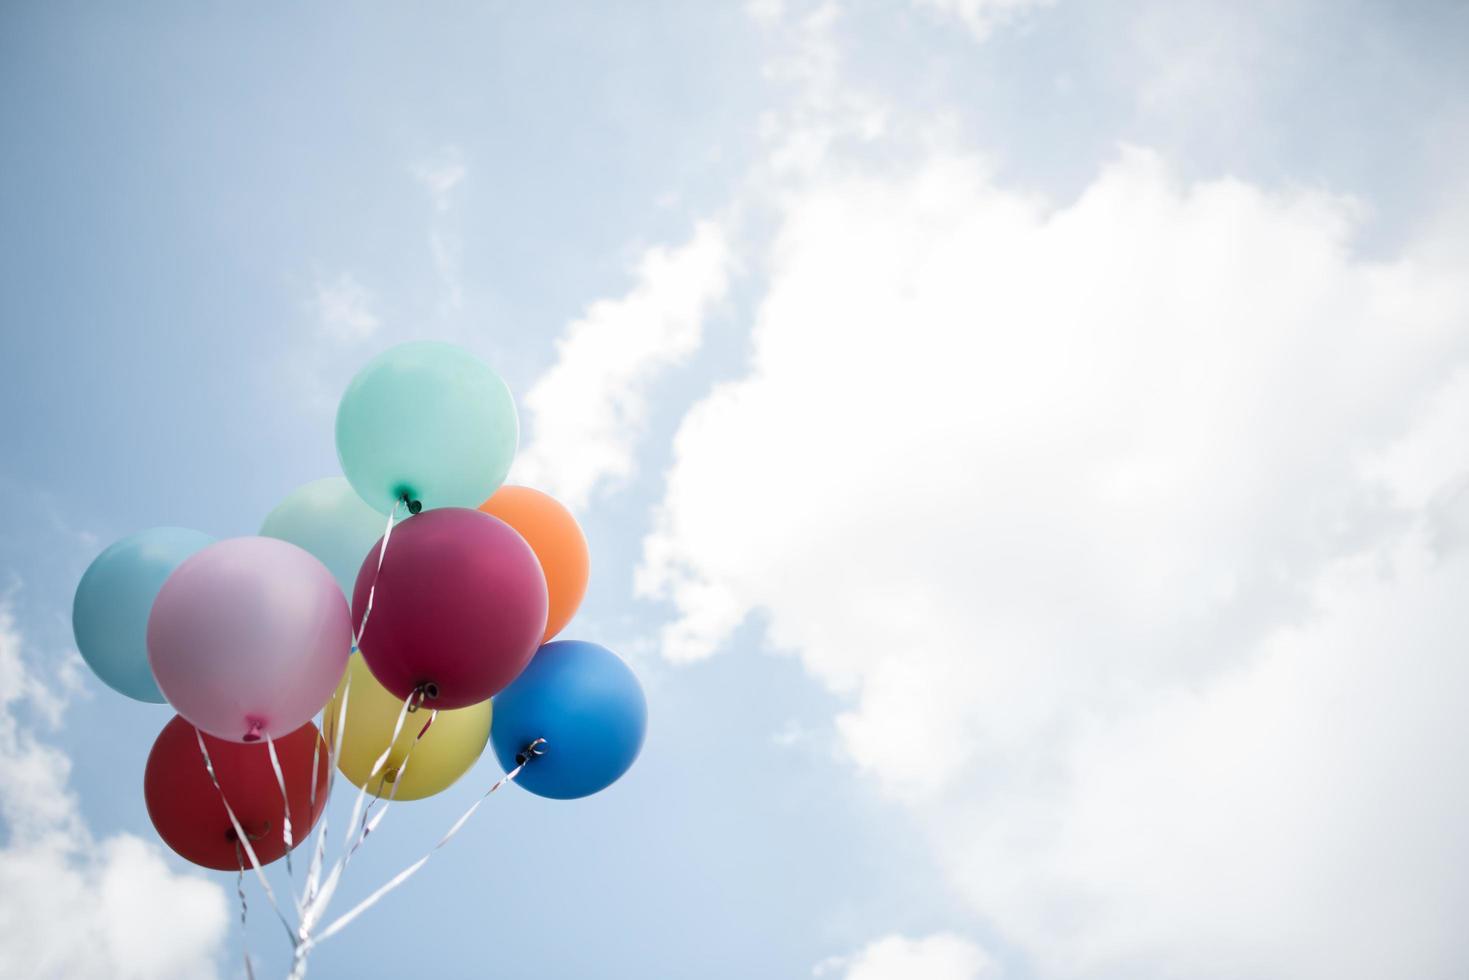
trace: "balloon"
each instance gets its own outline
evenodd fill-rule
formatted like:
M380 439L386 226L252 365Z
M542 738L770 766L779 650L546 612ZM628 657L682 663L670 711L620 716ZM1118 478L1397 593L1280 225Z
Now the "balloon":
M364 659L378 681L401 702L423 687L431 709L462 708L489 698L516 677L533 656L546 624L547 597L544 577L533 551L513 529L497 518L466 508L441 508L410 517L392 531L379 574L377 545L364 561L353 594L353 622L361 622L374 581L376 585L371 614L358 643Z
M336 476L315 481L295 489L267 516L260 530L260 535L290 542L306 550L328 567L344 593L349 595L364 557L383 533L385 520L362 500L344 477Z
M518 679L495 698L495 723L490 737L500 764L507 772L517 764L517 755L538 737L546 740L543 754L532 759L517 778L517 784L537 795L561 800L583 797L606 788L628 770L641 750L646 730L646 701L640 685L630 668L619 657L600 645L579 641L554 641L542 647Z
M264 733L275 735L295 730L319 711L331 695L345 667L352 636L345 599L327 568L303 549L273 538L243 537L213 543L180 564L164 584L153 606L147 629L149 662L161 690L180 715L207 732L232 741L252 741Z
M336 444L343 471L355 490L368 503L386 515L404 495L426 507L475 507L493 493L505 479L518 443L518 421L511 391L492 369L460 348L439 342L415 342L393 347L368 363L351 381L340 403L336 421Z
M138 532L111 545L91 563L78 584L73 607L73 626L77 647L87 664L110 688L139 701L161 703L165 700L148 665L146 638L147 620L155 597L170 573L184 560L214 540L201 532L173 527L161 527Z
M576 612L586 591L589 574L589 552L586 540L572 513L553 498L535 489L518 486L504 486L480 506L480 510L506 522L524 538L535 553L545 575L548 595L547 626L540 642L548 641L563 629Z
M338 769L357 787L367 787L378 796L387 797L396 789L395 800L417 800L442 792L473 766L484 750L491 727L492 705L489 700L465 708L439 712L416 746L413 740L427 720L427 711L409 714L383 769L374 775L371 768L388 743L403 705L375 679L359 654L350 658L347 674L322 715L328 741L333 742L341 695L350 677L346 725L338 759ZM402 762L412 746L406 771Z
M250 866L242 846L237 853L234 827L204 764L193 726L177 715L161 731L149 755L144 776L144 794L148 813L160 837L180 856L202 867L231 871ZM286 810L266 745L227 741L203 735L218 782L262 866L284 856L283 820ZM315 726L309 722L274 741L289 801L293 845L304 840L325 807L328 766L326 747ZM313 766L316 772L315 806L311 794ZM313 753L320 751L319 760L313 764Z

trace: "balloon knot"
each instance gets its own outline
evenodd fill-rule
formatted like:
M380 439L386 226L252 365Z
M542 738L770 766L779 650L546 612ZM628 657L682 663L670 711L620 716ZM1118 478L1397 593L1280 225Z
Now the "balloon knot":
M545 754L547 743L544 738L536 738L525 747L516 757L517 766L523 766L535 758Z
M249 726L246 733L242 736L242 741L247 742L256 742L260 740L264 727L264 723L258 719L247 719Z
M420 513L422 509L422 502L412 497L408 491L403 491L400 496L400 500L405 504L410 515L416 515Z
M440 690L435 682L423 682L413 690L409 696L407 709L410 714L420 709L426 700L439 698Z
M265 821L259 831L252 832L246 828L246 838L252 842L260 840L270 831L270 821ZM240 839L238 834L234 828L230 827L225 832L226 839L234 843L238 843Z

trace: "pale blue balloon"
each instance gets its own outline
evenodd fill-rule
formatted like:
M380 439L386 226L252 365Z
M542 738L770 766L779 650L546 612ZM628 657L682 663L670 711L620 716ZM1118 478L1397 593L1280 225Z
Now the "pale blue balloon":
M267 516L260 530L260 536L277 538L299 546L321 561L331 572L350 600L360 567L385 530L385 517L367 505L344 477L336 476L313 481L293 491Z
M367 364L353 379L342 398L336 420L336 444L343 471L358 495L386 515L404 495L426 508L479 506L504 482L518 443L518 418L509 388L492 369L459 347L439 342L413 342L389 349Z
M100 679L120 693L140 701L158 703L165 701L149 667L146 638L148 620L153 602L169 575L187 558L215 541L203 532L173 527L160 527L138 532L111 545L91 563L79 582L74 599L73 622L75 641L84 660Z

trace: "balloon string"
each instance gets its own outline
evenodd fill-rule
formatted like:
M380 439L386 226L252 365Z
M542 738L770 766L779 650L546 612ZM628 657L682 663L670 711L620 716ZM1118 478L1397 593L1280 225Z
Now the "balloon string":
M256 980L249 951L248 936L248 905L243 885L245 860L237 839L234 844L238 867L237 884L237 893L240 905L240 913L242 952L247 980Z
M341 858L336 862L324 885L321 880L328 829L328 808L324 803L311 865L299 905L300 922L299 935L302 940L306 938L333 890L341 869ZM351 671L347 670L335 723L329 718L324 720L328 728L329 766L327 797L328 805L334 790L341 747L344 743L351 683ZM400 501L395 503L387 518L372 582L369 589L367 604L353 638L352 652L357 652L371 612L376 589L399 509ZM363 798L359 795L356 806L360 806ZM348 832L357 817L348 823ZM316 782L313 777L312 790L314 795ZM300 969L304 975L304 962Z
M296 931L292 928L281 909L255 852L250 839L239 822L223 791L218 779L201 732L196 728L196 738L208 775L218 794L236 835L236 843L243 848L268 900L291 940L294 947L298 942Z
M397 793L404 779L413 751L427 732L437 716L438 710L434 709L406 750L402 762L393 770L386 770L381 774L378 787L363 816L363 821L359 837L347 856L349 859L377 827L396 798ZM382 795L382 785L390 774L393 776L392 787L384 801ZM367 820L369 815L380 799L384 804L371 821Z
M264 735L271 764L281 795L283 807L282 836L285 847L285 858L294 898L294 875L291 852L294 848L290 810L290 802L282 769L273 740L267 730Z
M415 690L405 699L394 726L392 734L385 749L377 758L360 788L342 847L347 848L351 841L353 827L358 821L368 785L373 777L380 771L387 761L402 729L409 711L414 710L413 701L419 695ZM357 648L371 612L376 585L376 579L380 572L398 507L395 502L379 553L379 560L357 636L354 640L354 649Z
M355 847L352 847L353 827L358 824L359 818L366 819L362 809L371 780L382 772L403 729L407 715L417 694L413 692L405 699L398 715L387 745L374 762L359 790L357 804L354 808L342 846L355 851ZM346 858L350 858L352 851L348 851Z
M387 746L377 758L359 789L346 829L342 844L342 853L333 864L320 889L302 914L301 935L308 936L324 911L340 882L341 877L353 852L351 848L354 830L363 818L363 805L373 776L377 775L388 759L405 722L409 707L415 696L410 694L401 708Z
M391 533L396 522L398 509L402 501L396 501L388 517L386 526L381 545L378 550L378 559L374 574L361 620L353 637L353 644L354 650L358 649L372 610L377 581L380 576Z
M306 976L309 932L325 903L319 904L318 888L325 855L326 841L329 834L329 804L336 781L339 750L346 726L352 679L350 669L346 674L335 718L324 716L325 738L328 754L328 786L316 833L316 842L306 880L298 905L298 942L293 953L292 968L287 980L302 980ZM313 758L313 793L315 786L315 774L320 742Z
M317 781L319 776L320 746L320 735L314 743L311 778L309 790L309 808L313 813L315 809L317 790Z
M531 742L518 757L524 760L494 784L462 814L434 846L420 858L326 927L319 935L307 940L308 947L317 945L339 932L384 897L402 884L420 869L433 855L453 838L487 799L504 785L515 780L526 766L545 751L546 739L538 738Z
M329 717L324 719L328 732L326 738L328 750L328 781L326 798L323 803L312 859L298 908L301 924L300 934L304 937L307 926L307 911L314 901L319 883L328 831L329 804L337 773L338 748L341 743L340 733L344 732L351 687L351 670L346 675L335 722ZM313 778L313 793L316 786ZM314 753L314 771L316 757Z
M312 859L304 888L298 902L299 925L293 940L295 948L289 980L301 980L306 974L311 932L327 907L339 881L349 855L345 853L337 859L323 881L321 876L325 863L325 853L329 822L328 807L335 787L340 754L345 738L352 672L348 669L334 724L326 718L329 767L326 801L323 805ZM396 501L387 518L365 607L352 639L352 652L358 652L373 606L376 591L393 529L403 500ZM406 710L401 713L388 749L374 766L373 771L379 769L387 757L402 725ZM364 796L359 792L343 843L345 849ZM318 755L313 755L312 812L315 813L316 769Z
M396 768L384 770L379 776L378 785L373 797L368 803L363 818L363 832L354 850L381 819L381 813L368 827L367 816L383 798L383 785L391 780L392 788L387 795L384 811L395 799L414 750L436 719L439 709L432 709L429 716L405 751L403 760ZM409 711L415 711L414 707L410 704Z

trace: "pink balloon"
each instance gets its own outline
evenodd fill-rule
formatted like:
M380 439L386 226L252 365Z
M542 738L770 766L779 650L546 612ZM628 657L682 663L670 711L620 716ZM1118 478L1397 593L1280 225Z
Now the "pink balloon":
M148 659L159 688L172 706L190 723L217 737L238 742L284 736L307 722L326 704L345 670L353 638L345 598L330 571L307 551L285 541L258 536L222 540L199 551L179 565L166 580L152 607L147 630Z
M371 613L358 645L374 677L398 698L406 698L422 687L429 708L452 709L482 702L508 685L527 665L539 645L547 619L547 589L539 560L526 542L509 524L477 510L444 506L409 518L392 531L379 574L378 565L379 541L362 565L353 594L353 614L360 621L375 580Z

